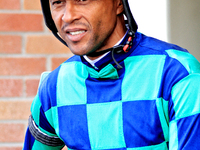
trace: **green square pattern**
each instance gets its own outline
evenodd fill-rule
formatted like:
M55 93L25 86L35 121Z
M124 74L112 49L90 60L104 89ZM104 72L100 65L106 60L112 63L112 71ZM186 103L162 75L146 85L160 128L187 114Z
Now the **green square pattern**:
M87 107L88 126L89 132L89 136L91 143L91 148L94 149L108 149L113 148L126 147L124 138L123 133L122 111L122 104L121 100L116 102L106 103L92 104L88 104Z
M122 83L122 101L126 101L145 100L154 100L156 99L158 94L157 91L159 91L162 74L162 70L165 62L165 56L155 55L151 56L147 55L145 56L136 56L130 57L125 60L125 66L126 70L125 72L125 76ZM138 89L142 89L139 91L138 93ZM137 71L140 70L139 72Z
M86 65L84 68L81 62L70 62L70 63L66 63L62 64L62 66L59 72L57 84L57 106L73 105L77 105L86 104L87 100L85 80L87 79L88 75L88 73L86 69ZM70 70L70 72L66 72L66 70Z

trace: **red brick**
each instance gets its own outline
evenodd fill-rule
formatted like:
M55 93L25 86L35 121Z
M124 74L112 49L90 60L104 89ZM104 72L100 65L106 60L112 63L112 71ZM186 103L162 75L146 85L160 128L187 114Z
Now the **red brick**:
M19 124L15 123L17 124L12 123L14 124L1 123L0 126L0 142L23 142L24 136L25 125L21 124Z
M60 57L58 58L52 58L51 62L52 60L52 64L51 69L53 70L57 68L61 63L65 62L68 58L64 57L66 58Z
M31 96L35 96L36 95L39 83L39 79L30 79L26 80L26 96L29 96L27 97Z
M4 13L6 14L0 14L0 31L42 31L43 29L43 16L40 14L8 14Z
M0 147L0 150L22 150L22 147Z
M22 80L18 79L0 79L0 97L10 97L21 96L22 94L23 87L23 83Z
M38 0L24 0L24 9L27 10L41 10L41 8L40 1Z
M3 100L5 101L0 101L0 120L27 120L30 114L30 110L31 104L32 102L27 100L25 101L16 101L8 100L10 101Z
M42 36L40 35L37 36L33 35L27 37L27 48L26 46L27 53L34 54L58 54L67 53L71 53L69 49L63 44L59 41L52 35L51 36L45 35Z
M14 53L19 53L21 52L22 44L22 38L21 36L9 35L0 35L0 53L6 53L4 54L8 53L7 54L11 53L9 54Z
M1 0L0 3L0 9L6 9L15 10L19 10L20 8L20 0Z
M44 70L45 72L46 66L46 59L44 58L0 58L0 75L40 75Z

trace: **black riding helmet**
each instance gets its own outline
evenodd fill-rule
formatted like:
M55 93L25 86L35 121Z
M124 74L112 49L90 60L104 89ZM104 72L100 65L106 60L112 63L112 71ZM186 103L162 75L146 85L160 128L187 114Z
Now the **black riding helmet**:
M126 52L130 47L132 43L132 41L134 37L138 27L136 22L135 19L134 19L129 6L128 0L122 0L124 8L124 13L127 19L128 24L129 28L129 32L128 33L131 38L130 37L126 44L127 45L121 45L111 48L98 52L93 52L87 55L91 56L98 56L108 51L112 51L114 53L115 50L122 50ZM43 14L46 25L52 32L56 38L60 40L63 44L67 46L66 42L58 35L58 32L54 22L51 15L49 0L40 0Z

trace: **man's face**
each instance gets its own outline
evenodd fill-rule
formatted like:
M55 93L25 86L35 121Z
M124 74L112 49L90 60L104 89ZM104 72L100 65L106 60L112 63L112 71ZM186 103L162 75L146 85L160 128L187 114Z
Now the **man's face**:
M123 7L119 0L50 0L52 17L56 25L58 31L60 35L66 42L68 46L73 53L77 55L84 55L96 50L98 51L109 48L113 46L122 38L125 33L122 23L119 23L119 16L123 17L122 15L118 15L123 11Z

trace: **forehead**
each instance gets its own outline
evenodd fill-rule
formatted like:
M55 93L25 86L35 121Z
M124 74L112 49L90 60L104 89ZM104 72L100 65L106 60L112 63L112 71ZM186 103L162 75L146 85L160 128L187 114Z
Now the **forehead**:
M108 2L112 1L113 2L118 0L49 0L49 2L55 2L56 1L61 2L65 2L69 1L76 2L85 3L93 1L99 1L104 2Z
M63 6L67 6L67 4L71 5L72 4L78 6L80 6L80 8L84 8L84 6L86 6L85 8L90 9L88 8L96 7L100 7L105 9L109 9L111 8L112 10L113 5L115 8L115 3L116 5L119 0L49 0L46 2L50 2L50 9L55 6L55 7L59 7L62 6L64 8ZM47 0L42 0L45 1Z

